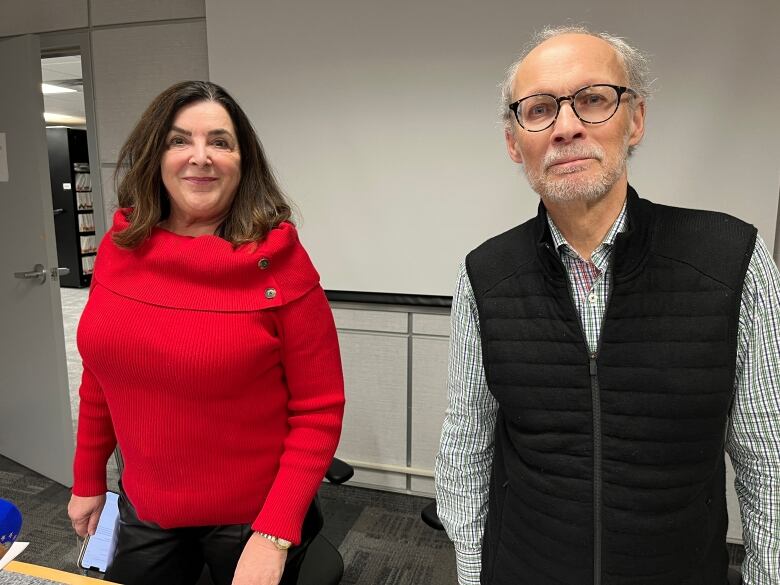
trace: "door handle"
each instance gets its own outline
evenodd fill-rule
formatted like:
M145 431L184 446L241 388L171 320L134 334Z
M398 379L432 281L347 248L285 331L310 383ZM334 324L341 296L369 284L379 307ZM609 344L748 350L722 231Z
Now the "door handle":
M39 284L44 284L46 280L47 275L47 271L45 270L44 266L40 264L36 264L32 271L20 272L15 272L14 275L15 278L24 279L37 279L39 282Z
M70 269L66 267L52 267L48 273L42 264L35 264L32 271L20 272L15 272L13 277L21 279L37 279L41 285L46 281L47 274L50 273L52 280L57 281L60 276L65 276L70 274Z
M66 212L65 211L63 208L55 208L57 209L53 209L53 215L56 216L57 216Z

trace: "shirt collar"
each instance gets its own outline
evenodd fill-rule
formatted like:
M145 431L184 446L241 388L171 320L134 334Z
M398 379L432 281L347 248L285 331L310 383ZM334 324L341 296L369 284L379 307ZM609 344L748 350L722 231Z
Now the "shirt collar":
M627 202L625 200L622 209L601 243L593 252L592 258L597 267L601 268L599 260L605 259L612 247L618 234L624 232L628 229ZM574 250L557 227L554 222L548 211L546 211L547 219L554 245L560 256L565 254L575 258L580 258L579 254Z

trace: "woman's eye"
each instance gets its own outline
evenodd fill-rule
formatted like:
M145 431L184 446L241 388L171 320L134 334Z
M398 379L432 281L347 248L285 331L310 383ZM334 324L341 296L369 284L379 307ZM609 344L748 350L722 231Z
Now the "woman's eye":
M185 144L185 143L184 139L180 136L173 136L169 141L169 145L172 146L180 146Z
M223 139L218 139L213 142L213 144L218 148L229 148L229 145L227 141Z

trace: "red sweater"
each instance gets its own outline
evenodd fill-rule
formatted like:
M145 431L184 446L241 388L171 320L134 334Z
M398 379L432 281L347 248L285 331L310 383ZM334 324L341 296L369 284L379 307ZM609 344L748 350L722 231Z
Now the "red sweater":
M336 333L331 312L316 273L291 224L283 222L258 245L233 246L217 236L183 237L155 227L146 243L131 251L118 248L109 235L129 225L122 209L115 215L113 228L102 241L93 276L93 287L78 328L78 346L85 366L81 386L73 494L89 497L106 492L106 462L117 441L124 457L123 487L141 519L169 527L251 523L253 529L299 543L302 521L337 447L343 412L343 381Z

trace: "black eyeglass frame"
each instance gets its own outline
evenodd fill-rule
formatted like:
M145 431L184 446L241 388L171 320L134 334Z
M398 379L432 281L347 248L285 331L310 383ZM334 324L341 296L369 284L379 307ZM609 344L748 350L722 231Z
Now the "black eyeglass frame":
M560 113L562 102L568 100L575 116L582 122L588 124L601 124L607 121L613 117L619 108L624 94L629 94L638 97L638 93L634 90L628 87L602 83L585 86L579 89L571 95L557 97L551 94L542 93L534 94L525 97L512 103L508 107L513 113L519 125L525 130L529 132L541 132L551 127L555 122ZM617 95L616 104L612 113L606 118L598 122L590 122L582 118L577 111L575 105L575 96L585 90L596 87L609 87L616 91ZM518 112L519 107L522 102L528 99L543 96L549 97L555 100L557 108L556 113L548 125L543 128L536 130L527 129L520 120Z

